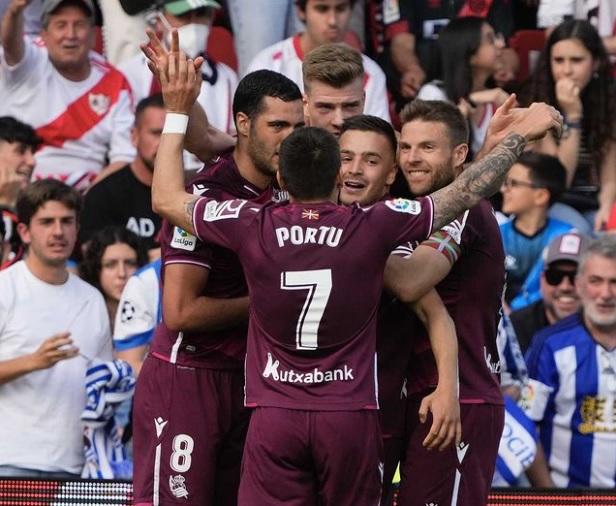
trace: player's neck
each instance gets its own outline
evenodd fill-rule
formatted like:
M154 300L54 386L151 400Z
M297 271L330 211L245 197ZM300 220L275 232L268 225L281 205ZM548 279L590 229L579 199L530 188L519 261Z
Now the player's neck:
M542 208L536 208L520 214L516 215L514 225L516 230L527 236L531 237L544 227L547 220L546 211Z
M89 77L91 69L89 58L87 61L77 65L63 66L58 67L54 63L54 67L61 76L70 81L77 82L83 81Z
M336 187L329 196L324 198L306 199L297 198L289 194L289 202L296 204L318 204L331 203L338 204L338 188Z
M251 158L245 150L236 146L233 153L233 157L239 172L242 177L258 188L262 190L266 189L272 184L274 176L265 173L257 168Z
M69 275L64 262L60 265L53 265L43 262L35 254L28 254L25 260L26 265L32 274L37 278L46 283L56 285L64 284L67 280Z
M300 45L302 52L304 56L306 55L314 49L320 45L309 35L308 31L304 31L300 36Z

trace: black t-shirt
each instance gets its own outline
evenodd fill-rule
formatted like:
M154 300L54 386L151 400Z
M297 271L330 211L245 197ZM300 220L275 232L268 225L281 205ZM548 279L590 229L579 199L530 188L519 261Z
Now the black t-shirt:
M545 312L544 301L540 300L519 310L515 311L510 314L510 318L518 339L522 353L524 354L528 348L535 333L549 325Z
M138 180L134 175L128 164L127 166L112 174L91 188L85 196L84 207L81 217L80 239L82 243L89 240L95 232L107 226L121 226L127 228L143 238L145 246L149 249L158 247L157 236L161 226L161 218L152 211L151 198L151 188Z

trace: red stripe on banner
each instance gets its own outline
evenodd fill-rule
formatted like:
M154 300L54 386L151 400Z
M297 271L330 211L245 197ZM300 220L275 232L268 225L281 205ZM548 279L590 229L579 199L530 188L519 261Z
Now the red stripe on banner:
M37 134L44 140L43 146L62 147L66 141L78 139L104 119L113 106L118 101L120 93L125 90L130 93L129 85L125 77L118 71L111 66L93 64L106 72L102 79L93 87L68 106L64 112L50 123L36 129Z

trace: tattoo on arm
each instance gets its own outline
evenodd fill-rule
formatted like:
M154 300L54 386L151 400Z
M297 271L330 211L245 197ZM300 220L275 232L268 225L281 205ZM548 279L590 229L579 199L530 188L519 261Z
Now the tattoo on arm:
M183 227L184 229L189 231L193 231L194 226L193 222L193 218L194 208L199 197L195 195L187 195L184 204L184 209L185 211L184 218L189 226L187 227Z
M453 183L435 192L431 195L434 205L434 230L439 229L453 220L463 211L473 207L483 198L491 196L498 191L507 172L515 162L523 151L526 144L525 138L517 134L510 134L485 157L469 166L462 173Z

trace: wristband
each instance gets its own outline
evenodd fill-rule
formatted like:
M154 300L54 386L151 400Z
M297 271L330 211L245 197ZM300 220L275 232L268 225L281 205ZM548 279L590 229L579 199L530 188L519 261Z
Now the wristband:
M180 134L184 135L186 133L188 124L189 116L185 114L175 113L166 113L164 126L162 133L165 134Z
M581 121L577 120L579 121L565 121L564 124L567 129L573 129L582 130L582 125Z

